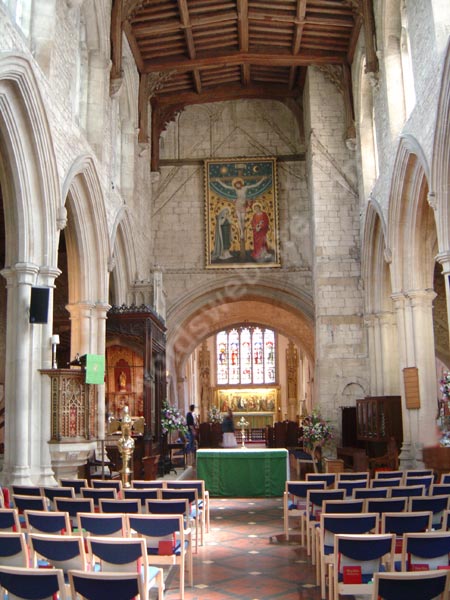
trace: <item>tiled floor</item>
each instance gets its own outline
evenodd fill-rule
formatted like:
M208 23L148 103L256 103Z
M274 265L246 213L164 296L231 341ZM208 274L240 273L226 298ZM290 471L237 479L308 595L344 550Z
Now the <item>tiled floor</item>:
M320 589L315 584L315 574L305 550L296 543L283 543L283 515L281 498L225 499L211 498L211 531L206 535L205 546L199 546L198 553L194 555L194 588L186 587L185 600L207 599L212 600L320 600ZM179 599L178 578L178 568L172 568L166 578L166 600Z

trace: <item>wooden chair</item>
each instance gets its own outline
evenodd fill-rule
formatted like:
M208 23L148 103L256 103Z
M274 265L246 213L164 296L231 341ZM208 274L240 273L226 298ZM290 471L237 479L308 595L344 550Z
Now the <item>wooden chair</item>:
M0 565L0 588L8 593L8 598L19 600L47 600L50 598L58 598L58 600L67 600L66 587L64 581L63 571L59 569L47 569L24 567L15 567Z
M184 528L184 520L182 515L135 515L127 514L128 531L133 531L146 540L147 551L150 565L166 566L173 565L179 566L179 586L181 599L184 600L185 584L185 570L189 575L189 585L193 587L193 560L191 530Z
M422 571L418 572L398 572L374 573L372 600L429 600L438 599L445 600L449 597L450 589L450 575L449 571Z

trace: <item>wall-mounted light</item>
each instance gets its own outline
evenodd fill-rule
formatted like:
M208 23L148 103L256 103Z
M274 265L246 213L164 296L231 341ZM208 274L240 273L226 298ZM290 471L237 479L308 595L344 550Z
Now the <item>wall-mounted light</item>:
M57 346L60 342L60 338L58 334L54 334L51 336L52 356L52 368L57 370L56 352L56 348Z

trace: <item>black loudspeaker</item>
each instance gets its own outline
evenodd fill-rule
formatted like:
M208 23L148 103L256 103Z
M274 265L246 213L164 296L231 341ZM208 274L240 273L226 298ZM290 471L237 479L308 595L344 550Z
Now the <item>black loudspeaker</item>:
M50 288L38 287L32 287L31 290L30 315L30 323L48 323L49 294Z

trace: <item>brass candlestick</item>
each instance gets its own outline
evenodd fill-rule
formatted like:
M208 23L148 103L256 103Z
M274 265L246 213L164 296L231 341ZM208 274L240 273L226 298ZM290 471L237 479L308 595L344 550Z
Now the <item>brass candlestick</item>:
M245 420L246 419L242 416L240 420L238 421L237 426L241 428L242 448L245 448L245 428L249 427L249 422Z
M117 442L122 461L122 467L121 472L122 484L125 489L131 487L130 477L131 473L130 464L131 458L133 454L135 443L131 435L132 420L129 414L129 407L125 405L123 408L122 413L121 427L122 435Z

